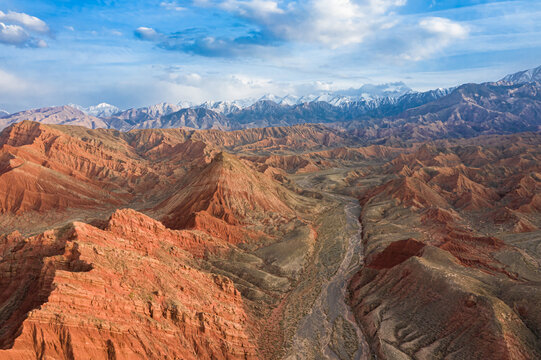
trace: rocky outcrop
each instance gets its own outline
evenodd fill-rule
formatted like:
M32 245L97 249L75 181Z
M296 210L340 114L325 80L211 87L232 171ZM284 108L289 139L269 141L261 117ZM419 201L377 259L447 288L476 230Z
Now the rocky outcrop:
M214 236L227 238L231 242L241 242L243 238L256 237L254 233L249 237L250 230L242 227L236 230L235 226L255 225L264 222L287 222L293 219L295 212L288 204L298 201L298 196L280 185L273 179L257 171L233 156L223 152L216 155L210 163L201 169L194 169L187 176L187 181L180 186L180 190L154 209L161 214L164 224L172 229L195 228L210 232Z
M132 210L119 210L112 216L104 230L82 223L75 223L62 229L25 239L15 234L3 238L0 266L2 289L0 300L2 331L0 335L0 357L4 359L41 358L163 359L168 358L199 359L254 359L258 357L250 319L245 311L242 298L230 280L224 277L207 273L197 268L191 251L196 240L199 247L205 247L206 239L197 234L168 230L160 223Z
M112 130L91 130L80 127L52 126L27 121L10 126L0 134L0 176L3 212L0 218L0 233L3 246L0 266L6 272L0 277L6 284L0 306L3 333L1 358L41 357L70 358L137 358L230 359L261 358L260 348L267 354L277 353L271 342L263 341L259 327L302 272L316 237L305 214L321 212L321 206L289 189L250 162L220 151L220 136L212 131L202 133L178 129L122 133ZM294 133L305 131L316 139L308 147L322 147L317 141L322 134L309 128L268 130L276 142L284 142L283 149L295 146ZM245 136L233 133L229 146L236 148L262 141L257 130ZM282 337L281 312L275 312L276 321L264 328ZM165 225L135 210L127 208L136 208L165 221ZM25 234L11 233L11 229L18 229Z

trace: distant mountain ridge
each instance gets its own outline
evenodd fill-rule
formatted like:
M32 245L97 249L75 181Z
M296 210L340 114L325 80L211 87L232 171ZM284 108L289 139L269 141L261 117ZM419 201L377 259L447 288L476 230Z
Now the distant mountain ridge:
M479 135L506 134L541 131L541 83L521 83L513 84L485 83L483 84L466 84L459 87L448 95L418 107L409 109L394 117L375 119L363 122L351 122L344 124L343 128L352 129L358 136L378 139L404 139L410 141L416 139L427 140L441 138L471 138Z
M541 82L541 65L539 67L527 70L522 71L512 74L506 76L499 81L514 83L520 83L537 82Z
M127 110L103 119L113 128L124 131L135 129L189 127L200 129L236 130L247 128L275 126L286 126L307 123L330 123L376 117L393 116L407 109L425 104L448 94L451 90L445 89L438 89L421 93L409 92L397 97L359 98L355 100L351 98L334 104L326 101L317 100L292 104L288 104L275 97L267 96L248 106L239 102L225 102L206 103L202 105L183 109L176 105L163 103L152 107ZM160 109L154 111L156 107Z
M162 117L181 110L181 106L173 104L169 104L164 102L165 103L157 104L152 106L140 108L134 108L119 112L106 118L106 120L111 128L114 128L120 130L130 130L134 128L149 128L149 122L153 121L157 121ZM160 127L159 125L154 127Z
M28 120L38 122L45 124L62 125L74 125L83 126L91 129L102 128L110 128L109 124L104 120L100 118L88 115L73 107L69 106L59 106L55 107L44 108L19 112L6 116L0 118L0 130L13 124Z
M158 116L167 115L180 109L191 108L193 109L200 108L208 109L220 114L226 115L237 112L251 106L260 101L272 101L280 105L294 105L313 102L328 102L336 106L347 103L364 100L371 100L385 98L397 98L405 94L414 93L414 91L402 82L396 82L377 85L366 84L357 89L352 88L343 90L331 91L319 91L309 94L299 96L290 94L283 96L279 96L272 94L267 94L259 98L248 98L229 101L224 100L218 101L209 101L199 104L194 104L190 102L181 101L176 104L163 103L145 107L123 110L113 105L102 103L94 106L86 107L74 104L69 105L89 115L99 117L110 117L114 115L132 120L136 119L143 114L149 114L154 117Z
M252 106L259 102L266 101L271 101L279 105L290 106L315 102L327 102L335 106L340 106L348 103L362 101L370 101L385 98L398 98L406 94L415 93L412 89L402 82L395 82L377 85L369 84L364 85L357 89L352 88L343 90L331 91L320 91L300 96L296 95L288 94L284 96L279 96L272 94L267 94L256 100L251 98L231 101L209 101L192 107L199 107L208 109L224 115L235 113Z
M378 85L366 85L360 88L300 97L289 95L282 97L268 94L255 101L249 99L233 101L208 102L198 105L162 103L147 107L130 109L123 111L111 105L103 103L94 107L85 108L68 106L27 111L0 117L0 129L23 120L31 120L45 123L78 125L94 128L100 127L128 131L136 129L173 128L185 127L199 129L237 130L251 128L286 126L308 123L331 124L338 127L379 134L390 133L381 129L399 125L421 123L425 127L429 125L433 127L439 122L451 127L449 119L466 124L460 132L465 136L464 129L469 128L472 133L484 133L491 125L486 119L493 119L496 112L500 122L507 124L501 131L514 131L520 128L535 131L540 115L538 94L541 90L541 84L534 82L541 75L541 67L509 75L499 82L479 84L467 84L454 88L415 92L401 82ZM435 133L442 135L448 130L441 129ZM478 128L477 122L483 122L484 129ZM524 108L519 110L514 103L520 103ZM87 113L103 114L97 117ZM512 125L513 121L523 125ZM495 98L490 98L485 95L490 94ZM499 124L491 124L497 129ZM508 91L511 86L514 91Z

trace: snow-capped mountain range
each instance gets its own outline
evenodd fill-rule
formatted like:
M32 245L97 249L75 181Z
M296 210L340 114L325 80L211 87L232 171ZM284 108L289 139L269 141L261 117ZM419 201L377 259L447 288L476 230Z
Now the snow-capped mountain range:
M462 87L445 89L441 88L423 92L414 91L402 82L378 85L364 85L360 88L331 91L321 91L300 96L291 94L282 96L268 94L256 99L251 98L231 101L210 101L200 104L181 102L176 104L162 103L146 107L122 110L115 106L105 103L85 108L77 105L43 109L32 111L40 116L36 121L47 115L45 121L57 123L68 123L76 125L111 128L124 131L135 129L189 127L200 129L214 129L231 130L255 127L284 126L306 123L345 124L351 122L362 122L366 120L385 119L402 116L407 112L443 98L454 99L453 95ZM531 83L535 88L541 79L541 67L507 75L499 82L486 84L497 87ZM1 124L7 125L29 116L28 111L9 115L7 112L0 112Z
M10 115L10 113L4 110L0 109L0 118L6 116Z
M167 128L184 126L202 129L215 128L213 129L232 130L253 127L284 126L305 123L327 123L348 121L374 117L394 116L407 109L419 106L438 99L448 94L453 89L437 89L425 92L402 91L402 95L395 93L391 96L383 97L374 95L366 96L364 92L357 94L338 95L331 93L321 94L311 97L297 97L289 96L279 97L271 95L266 95L256 100L251 99L235 101L208 102L186 108L178 105L164 103L148 107L126 110L104 118L111 128L126 131L133 129L156 128Z
M209 101L199 104L194 104L184 101L174 104L163 103L135 109L131 109L124 111L113 105L102 103L94 106L84 107L72 104L69 105L89 115L100 117L109 117L124 112L130 112L132 116L139 117L135 113L143 113L152 116L160 116L167 115L185 108L195 109L200 108L211 110L219 114L226 115L238 112L260 101L271 101L279 105L291 106L305 103L320 102L326 102L335 106L341 106L358 101L377 101L383 98L397 98L405 94L414 93L414 91L402 82L397 82L378 85L367 84L357 89L349 89L333 91L323 91L302 95L298 95L288 94L284 96L279 96L272 94L267 94L259 98L248 98L229 101Z
M279 96L272 94L267 94L258 99L246 99L231 101L219 101L215 102L209 101L196 106L211 110L224 115L237 112L253 105L258 102L265 101L271 101L279 105L295 105L316 102L326 102L335 106L341 106L358 101L377 101L383 98L398 98L403 95L415 92L402 82L396 82L378 85L367 84L357 89L350 89L334 91L322 91L301 96L290 94L283 96Z
M229 130L251 127L277 126L297 124L305 122L318 122L323 123L347 121L369 117L393 116L406 109L422 105L448 94L453 89L438 89L425 92L416 92L401 82L378 85L364 85L360 88L331 91L321 91L300 96L290 94L283 96L267 94L259 98L249 98L231 101L210 101L200 104L194 104L187 102L180 102L176 104L162 103L145 107L122 110L115 106L105 103L85 108L77 105L69 105L88 115L103 119L109 127L124 131L145 128L165 128L183 126L198 128L211 128Z

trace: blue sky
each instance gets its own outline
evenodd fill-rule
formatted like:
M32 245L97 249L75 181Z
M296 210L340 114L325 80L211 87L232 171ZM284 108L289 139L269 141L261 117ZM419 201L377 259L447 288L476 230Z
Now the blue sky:
M13 112L28 108L74 103L86 106L106 102L125 108L148 105L160 102L223 100L260 96L266 93L301 95L317 91L359 87L363 84L402 81L417 90L454 86L462 83L497 80L508 73L541 65L541 1L431 0L189 0L141 1L137 0L61 1L0 0L0 108Z

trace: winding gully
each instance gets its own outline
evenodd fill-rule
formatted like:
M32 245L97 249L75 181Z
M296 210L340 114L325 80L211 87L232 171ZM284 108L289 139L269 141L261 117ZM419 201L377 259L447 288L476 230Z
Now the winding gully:
M323 284L321 291L309 313L300 321L290 348L289 355L284 358L288 360L313 359L319 358L344 360L349 359L372 359L369 347L362 332L355 319L350 307L346 302L348 284L352 276L363 265L362 232L362 226L358 220L361 208L356 198L327 193L325 194L343 203L348 227L346 234L350 234L341 263L336 273ZM343 329L335 333L337 327ZM315 346L319 351L314 351Z

